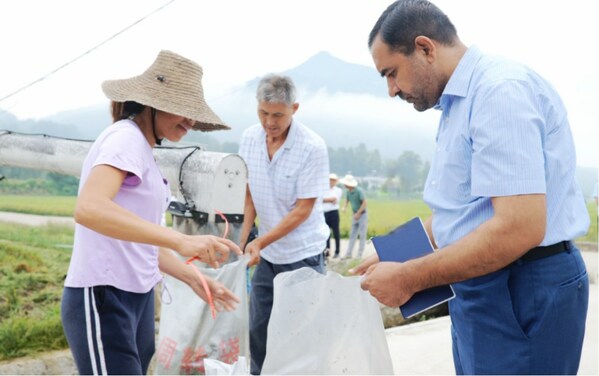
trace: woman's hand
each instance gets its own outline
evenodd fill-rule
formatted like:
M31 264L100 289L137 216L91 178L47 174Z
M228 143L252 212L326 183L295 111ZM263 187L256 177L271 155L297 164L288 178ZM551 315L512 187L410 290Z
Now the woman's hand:
M216 310L220 312L224 310L229 311L235 310L240 301L238 297L233 292L227 288L220 282L209 277L204 274L203 276L206 281L211 293ZM189 272L185 281L199 297L207 303L209 303L208 295L204 289L200 278L190 265L186 265L189 270Z
M200 298L209 303L207 292L204 289L201 278L195 270L193 265L189 265L185 263L172 251L161 247L159 254L159 266L161 271L187 284ZM215 307L219 312L224 309L228 311L234 310L239 302L239 298L237 297L221 283L205 275L202 275L206 281L212 296Z
M183 257L195 257L200 261L205 263L217 269L222 262L228 261L230 250L239 255L243 254L240 249L235 243L228 239L210 235L185 235L182 240L177 250Z

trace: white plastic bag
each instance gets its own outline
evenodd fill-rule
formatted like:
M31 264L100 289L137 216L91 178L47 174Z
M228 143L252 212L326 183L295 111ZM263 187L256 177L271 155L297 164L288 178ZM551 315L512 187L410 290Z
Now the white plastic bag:
M248 363L245 357L240 356L237 362L230 364L225 363L214 359L205 359L204 362L205 367L206 375L249 375Z
M229 364L235 363L240 356L249 357L249 318L246 269L249 257L242 257L233 263L227 264L216 270L211 268L198 268L203 274L221 282L242 300L234 312L218 312L216 319L212 318L209 306L193 292L189 286L169 276L165 276L165 282L172 299L169 305L163 301L160 318L158 346L156 353L156 361L155 374L205 374L204 358L216 359Z
M360 288L360 277L344 277L331 271L325 276L309 268L302 268L294 271L278 274L274 281L274 295L273 308L268 330L266 358L263 365L262 374L393 374L393 368L386 339L382 317L378 303L372 296Z

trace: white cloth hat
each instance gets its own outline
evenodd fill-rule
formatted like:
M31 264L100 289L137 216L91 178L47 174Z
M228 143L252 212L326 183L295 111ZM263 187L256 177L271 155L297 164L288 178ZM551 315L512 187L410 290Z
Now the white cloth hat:
M344 176L340 181L343 185L353 188L357 186L358 184L357 180L350 174L348 174Z
M336 175L338 174L332 173L329 175L329 179L331 180L335 180L335 181L339 180L338 176Z
M102 88L106 96L113 101L120 102L133 101L166 112L195 120L194 130L209 131L230 129L212 110L205 101L201 79L203 74L202 66L171 51L162 50L152 65L141 75L126 79L110 80L102 82Z

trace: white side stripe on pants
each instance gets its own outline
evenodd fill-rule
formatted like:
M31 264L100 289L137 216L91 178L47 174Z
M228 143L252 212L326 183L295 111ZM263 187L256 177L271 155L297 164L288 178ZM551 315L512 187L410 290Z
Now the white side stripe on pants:
M95 300L95 296L93 293L93 286L92 289L92 304L94 315L95 320L96 336L96 341L97 341L100 363L102 371L102 375L107 375L107 371L104 353L103 344L101 336L101 329L99 315L97 311L96 301Z
M88 347L93 373L94 375L98 375L98 372L93 342L92 325L91 327L92 314L94 320L96 331L96 340L98 344L98 349L101 366L102 375L106 375L106 368L101 335L99 319L95 303L95 298L93 295L93 288L85 287L84 290L84 301L86 325ZM89 296L91 292L92 296L92 303L90 304ZM93 309L93 313L90 309L90 305Z

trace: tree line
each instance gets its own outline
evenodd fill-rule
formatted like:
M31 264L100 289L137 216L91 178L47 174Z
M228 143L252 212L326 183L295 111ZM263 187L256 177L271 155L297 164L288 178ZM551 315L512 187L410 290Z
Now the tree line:
M42 171L30 169L14 167L0 167L0 194L31 195L45 195L68 196L73 196L77 195L79 179L72 176L46 171Z

